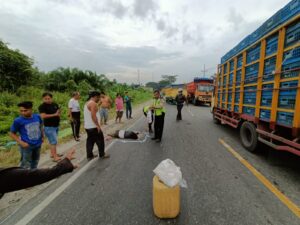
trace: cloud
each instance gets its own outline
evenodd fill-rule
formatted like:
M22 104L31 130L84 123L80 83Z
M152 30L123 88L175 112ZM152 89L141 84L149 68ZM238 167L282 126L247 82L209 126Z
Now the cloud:
M124 16L126 16L128 12L129 8L123 5L121 2L117 1L106 1L104 6L102 12L110 13L111 14L117 18L120 19L124 18Z
M4 41L10 43L10 47L19 49L26 54L34 58L37 66L42 70L49 71L60 66L87 69L101 73L112 74L130 82L138 67L146 80L147 75L150 81L153 73L156 80L160 78L160 74L180 74L179 81L183 81L199 74L203 64L212 68L219 63L220 57L241 41L244 37L252 32L264 21L281 7L286 4L286 0L270 0L261 2L261 0L243 1L219 1L215 0L207 1L190 0L186 1L129 0L33 0L27 1L17 0L1 1L0 8L0 38Z
M147 18L151 12L152 12L154 15L157 9L158 11L158 5L152 0L135 0L133 7L134 7L134 14L139 17L142 18Z
M245 20L241 14L237 12L238 11L234 8L230 8L229 11L227 18L227 21L233 26L234 30L237 30L243 26L246 21Z
M156 21L157 29L161 31L164 31L166 27L166 24L164 20L160 19Z

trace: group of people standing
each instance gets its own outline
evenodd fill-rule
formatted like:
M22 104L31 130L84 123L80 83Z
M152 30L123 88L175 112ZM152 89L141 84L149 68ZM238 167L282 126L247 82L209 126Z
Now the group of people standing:
M57 152L58 134L61 114L61 110L57 103L53 102L53 95L48 92L42 93L42 103L38 108L39 114L33 113L33 103L29 101L25 101L18 104L20 115L19 117L15 119L10 129L10 136L16 141L19 146L21 155L20 166L23 168L28 168L33 169L37 168L40 156L41 147L45 137L47 138L50 146L50 156L54 162L60 162L62 155ZM104 136L100 124L107 124L109 112L112 103L110 98L103 92L94 91L89 93L89 97L84 107L84 127L87 133L87 140L86 145L87 159L89 160L95 157L92 152L94 144L97 144L100 158L108 158L104 151ZM74 92L68 103L68 114L74 138L76 141L80 141L80 122L81 113L79 100L80 96L80 92ZM118 93L115 101L116 107L116 119L120 122L123 115L123 98ZM124 99L126 106L126 117L130 120L132 117L131 98L126 91Z
M61 113L59 106L53 102L53 95L47 92L42 95L43 103L38 107L40 115L33 113L33 102L25 101L18 104L20 116L14 120L10 130L10 136L20 145L21 159L21 167L0 168L0 181L6 184L0 187L0 199L4 193L29 187L46 182L61 175L73 171L77 166L70 161L74 158L75 149L71 149L63 160L60 160L61 155L57 153L56 146ZM87 159L90 160L96 157L92 151L95 143L97 144L99 152L99 159L109 158L109 156L105 151L105 144L103 132L100 125L102 116L105 125L108 118L108 112L111 102L109 98L104 92L92 91L89 95L88 99L84 106L84 127L87 133L86 149L87 155ZM152 139L157 142L161 142L163 133L165 113L164 103L157 89L154 93L153 101L151 105L143 108L143 111L147 119L149 126L149 132L152 133L152 124L154 120L154 135ZM80 92L74 92L68 104L68 115L70 119L73 133L75 140L79 142L80 134L80 107L79 102L80 96ZM49 141L51 152L51 156L58 164L54 167L45 169L27 170L28 169L36 169L40 156L40 151L45 135ZM177 120L181 120L181 110L186 99L180 89L176 98L178 114L177 115ZM119 93L116 100L116 111L123 112L121 107L123 103L120 99ZM132 109L126 106L126 114L127 118L131 118ZM130 98L125 96L125 104L132 104ZM117 118L122 117L120 112ZM99 113L99 105L102 107Z

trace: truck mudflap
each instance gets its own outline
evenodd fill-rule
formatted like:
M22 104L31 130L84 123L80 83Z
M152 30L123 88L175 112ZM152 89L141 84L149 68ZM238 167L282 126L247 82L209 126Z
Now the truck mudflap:
M263 143L279 151L286 151L294 154L300 156L300 144L298 143L299 139L297 138L296 138L292 141L285 138L277 135L273 133L267 132L263 130L259 129L256 129L256 130L259 135L258 140ZM275 140L277 142L279 142L275 144L273 141ZM270 139L268 141L266 138L266 137Z

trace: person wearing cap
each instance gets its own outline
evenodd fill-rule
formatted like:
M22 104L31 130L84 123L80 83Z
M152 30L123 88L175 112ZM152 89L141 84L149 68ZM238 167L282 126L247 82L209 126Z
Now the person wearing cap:
M85 105L84 106L84 127L87 133L86 152L88 161L92 160L94 158L98 156L93 154L93 149L95 142L98 147L99 155L100 158L109 158L109 155L105 153L105 145L104 136L99 123L100 119L100 116L98 112L98 103L100 99L100 92L96 91L92 91L91 93L90 91L89 97Z
M152 140L156 140L157 143L161 142L162 138L163 131L164 125L164 121L165 113L166 111L164 107L163 101L161 98L159 89L154 91L154 96L153 103L151 107L149 107L149 109L154 111L154 118L155 116L154 125L154 136L152 139Z
M177 117L176 119L177 121L182 120L182 116L181 112L183 107L184 102L187 102L187 100L185 96L184 94L183 96L183 89L181 88L178 89L178 94L176 95L175 100L177 107Z
M39 114L34 114L32 109L33 105L32 102L26 101L18 104L20 115L19 117L15 119L10 129L10 137L15 140L18 144L20 149L21 156L21 160L20 165L22 168L29 169L36 169L40 158L40 153L41 147L43 140L44 135L42 127L43 123L41 118ZM16 134L19 133L19 136Z

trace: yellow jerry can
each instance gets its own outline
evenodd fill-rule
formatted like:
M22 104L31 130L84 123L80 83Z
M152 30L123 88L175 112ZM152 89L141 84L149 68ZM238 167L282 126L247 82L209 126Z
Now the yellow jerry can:
M175 186L176 187L171 188L162 183L157 176L153 176L153 207L154 213L157 217L162 218L174 218L179 214L180 210L180 189L179 185Z

